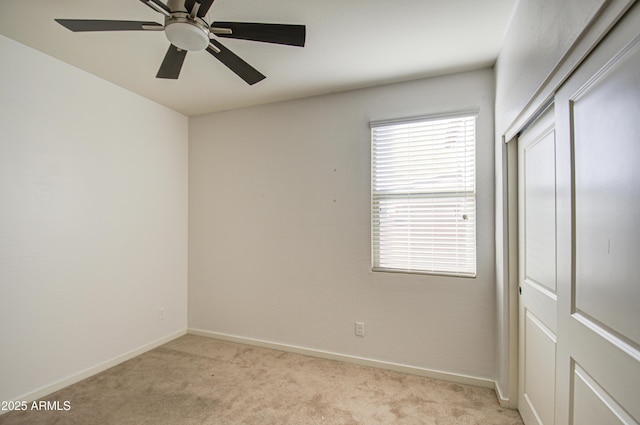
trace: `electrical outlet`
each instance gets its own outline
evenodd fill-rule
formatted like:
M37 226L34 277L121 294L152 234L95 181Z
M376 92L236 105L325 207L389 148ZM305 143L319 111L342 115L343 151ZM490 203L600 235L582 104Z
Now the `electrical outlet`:
M355 322L355 335L357 336L364 337L364 326L365 326L364 322Z
M158 311L158 320L163 320L166 318L166 314L165 307L160 307Z

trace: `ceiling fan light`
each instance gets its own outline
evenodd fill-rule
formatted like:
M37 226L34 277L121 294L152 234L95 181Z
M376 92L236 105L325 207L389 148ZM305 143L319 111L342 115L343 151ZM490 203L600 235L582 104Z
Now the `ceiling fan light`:
M170 43L182 50L193 51L198 51L206 49L209 44L209 38L208 31L193 23L186 21L178 21L174 22L168 22L165 27L165 34Z

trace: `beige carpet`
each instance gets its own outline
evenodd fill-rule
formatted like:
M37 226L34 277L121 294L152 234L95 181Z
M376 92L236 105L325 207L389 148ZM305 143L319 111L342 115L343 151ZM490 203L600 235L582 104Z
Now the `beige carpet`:
M438 381L420 377L226 342L191 335L187 335L51 395L45 399L57 403L63 410L67 401L71 410L13 412L0 416L0 424L120 425L205 424L428 424L521 425L522 421L516 411L500 408L493 390Z

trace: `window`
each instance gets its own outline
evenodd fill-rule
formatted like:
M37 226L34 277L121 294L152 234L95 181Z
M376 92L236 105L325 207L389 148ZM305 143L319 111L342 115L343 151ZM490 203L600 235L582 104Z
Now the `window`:
M372 262L374 271L388 271L439 274L472 277L476 275L476 225L475 162L475 115L467 114L454 116L425 118L371 123L372 143Z

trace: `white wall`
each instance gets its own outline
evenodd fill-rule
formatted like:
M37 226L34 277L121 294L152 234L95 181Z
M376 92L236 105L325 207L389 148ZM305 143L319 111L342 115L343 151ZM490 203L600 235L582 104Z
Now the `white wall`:
M527 104L560 62L606 0L519 0L515 9L501 49L496 68L496 125L497 135L502 135L508 127L525 108Z
M0 35L0 199L0 400L32 398L56 389L131 353L186 330L187 253L188 118L8 39ZM158 321L158 307L166 308L166 320Z
M495 318L493 136L494 83L491 69L201 116L190 119L189 175L190 183L189 328L441 371L475 377L494 379ZM468 279L370 272L370 140L369 121L464 110L479 109L477 162L478 178L478 279ZM366 337L354 336L354 321L365 321Z

